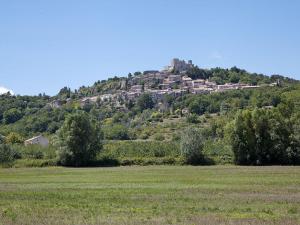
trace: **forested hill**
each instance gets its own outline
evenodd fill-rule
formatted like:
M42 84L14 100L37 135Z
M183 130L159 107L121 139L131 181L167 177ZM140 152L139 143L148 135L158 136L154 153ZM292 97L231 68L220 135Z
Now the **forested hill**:
M80 139L69 136L68 130L72 128L71 121L78 122L79 130L90 128L94 134L98 153L92 158L109 164L114 163L123 165L176 164L188 163L195 164L214 163L218 164L231 163L250 165L283 164L300 164L300 81L277 75L268 76L248 72L237 68L225 69L218 68L206 70L177 59L178 65L161 71L136 72L125 77L115 77L107 80L95 82L91 87L82 87L73 91L67 87L62 88L56 96L49 96L42 94L35 96L24 96L5 94L0 96L0 163L14 162L29 165L66 165L59 145L64 138L72 137L75 142ZM50 144L47 149L36 146L24 146L24 141L41 133ZM69 165L79 165L76 160ZM81 139L79 140L89 140L89 136ZM80 144L76 144L80 149L84 150Z
M240 84L255 85L259 88L251 89L243 89L231 90L224 92L205 92L197 94L192 94L190 90L179 96L173 95L173 91L165 92L160 99L154 99L142 90L140 95L133 99L120 98L120 96L114 97L113 94L121 92L130 92L133 86L141 86L152 90L163 91L159 85L159 80L153 79L147 79L151 75L159 71L150 71L130 73L127 77L114 77L107 80L98 81L93 85L89 87L81 87L77 90L73 91L66 87L61 89L59 93L55 96L49 96L42 94L35 96L25 96L5 94L0 96L0 134L7 136L13 132L19 135L22 140L35 134L44 133L48 135L54 134L60 127L66 116L66 115L82 109L104 123L111 120L112 122L129 130L134 133L134 129L141 126L140 118L147 117L146 120L156 115L157 118L182 117L187 117L193 115L211 114L225 112L233 112L239 109L270 107L275 107L285 99L289 99L298 106L299 81L279 75L267 76L262 74L250 73L244 70L234 67L230 69L225 69L217 68L206 70L194 66L185 72L173 71L170 73L172 74L197 80L201 79L208 83L214 83L216 86L228 83L233 84ZM180 90L182 83L175 83L171 90ZM101 99L95 98L107 94L112 94L109 98ZM125 134L126 138L131 139L137 138L136 135ZM91 97L95 95L94 101L83 101L87 97Z

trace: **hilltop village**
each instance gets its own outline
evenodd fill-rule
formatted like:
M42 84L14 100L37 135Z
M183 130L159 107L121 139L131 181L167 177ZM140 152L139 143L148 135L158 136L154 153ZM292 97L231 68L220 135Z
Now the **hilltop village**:
M146 93L150 95L153 101L157 103L162 102L165 95L170 95L176 98L188 94L209 94L215 92L222 92L230 90L245 89L252 89L260 87L259 85L252 85L240 82L234 83L217 84L217 83L208 79L193 79L188 76L188 71L196 67L191 60L186 61L175 58L171 60L170 65L164 67L161 71L155 70L143 71L145 72L133 75L129 74L128 78L120 78L120 89L113 91L110 90L103 94L97 94L90 96L82 96L79 100L81 107L91 104L103 102L112 102L117 107L122 107L122 102L136 101L141 95ZM54 99L51 103L47 104L53 108L59 108L64 103L72 102L72 98L68 98L65 102L60 99ZM270 86L275 86L277 83L271 83Z
M129 73L127 77L112 77L105 80L97 81L91 86L82 86L73 91L67 87L62 88L57 95L51 97L44 94L40 94L36 96L25 96L5 94L0 96L0 140L13 146L19 143L22 157L36 157L40 159L45 156L37 152L35 156L27 155L27 146L36 145L52 148L53 145L59 144L57 138L64 138L60 132L64 132L64 126L71 126L75 133L83 130L68 122L69 118L76 118L80 117L80 121L89 121L99 124L106 146L106 154L110 155L110 150L124 145L125 141L132 141L125 152L135 152L133 157L140 157L136 154L143 148L148 156L148 149L154 147L155 155L163 151L161 146L166 146L164 156L178 152L181 135L185 129L192 127L203 130L204 140L209 136L211 143L218 142L218 145L211 146L211 150L220 149L222 160L232 156L231 147L221 148L228 143L226 134L236 119L246 115L245 122L238 122L239 130L246 130L251 132L251 138L257 134L253 132L254 125L250 124L248 128L249 121L257 121L258 133L261 133L261 129L270 131L269 137L275 133L277 138L284 132L286 138L285 143L292 143L289 138L298 133L299 124L295 128L291 128L294 118L298 118L299 106L299 81L278 75L267 76L262 74L250 73L245 70L235 67L228 69L217 68L205 69L200 68L189 61L173 59L170 64L160 71L149 71ZM274 142L278 146L282 146L281 138ZM290 122L285 122L286 115L291 117ZM287 129L279 133L278 126ZM296 113L292 118L291 109ZM287 146L289 153L292 147ZM176 143L178 147L173 153ZM145 147L146 139L149 144ZM265 123L269 117L270 122ZM274 124L274 120L280 122ZM298 140L298 136L293 136ZM291 130L292 134L287 132Z

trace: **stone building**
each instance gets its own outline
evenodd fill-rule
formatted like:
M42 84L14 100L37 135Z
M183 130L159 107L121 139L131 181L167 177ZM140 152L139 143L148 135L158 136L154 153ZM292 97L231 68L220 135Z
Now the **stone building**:
M170 72L175 71L179 72L180 73L188 70L193 67L192 60L188 60L187 64L185 61L186 60L179 60L178 58L174 58L173 60L172 58L170 65L165 68L165 70Z
M26 146L31 145L40 145L45 147L49 145L49 140L43 136L41 135L34 137L29 139L24 142L25 147Z
M201 79L196 79L198 80L193 80L193 88L199 88L205 86L205 80Z
M131 92L142 92L143 90L143 85L133 85L130 89Z

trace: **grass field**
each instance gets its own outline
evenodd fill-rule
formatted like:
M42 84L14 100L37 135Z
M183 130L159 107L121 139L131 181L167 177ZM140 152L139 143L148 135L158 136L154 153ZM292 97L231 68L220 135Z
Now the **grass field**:
M146 167L85 168L80 169L55 167L43 168L28 168L0 169L0 224L48 224L141 224L280 224L300 224L300 167L247 167L225 166L194 167L188 166L148 166Z

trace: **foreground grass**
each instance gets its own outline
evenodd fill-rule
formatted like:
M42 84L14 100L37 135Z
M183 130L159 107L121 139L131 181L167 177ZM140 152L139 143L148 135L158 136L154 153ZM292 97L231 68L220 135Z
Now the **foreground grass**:
M246 167L224 166L197 167L181 166L150 166L146 167L87 168L38 168L0 169L0 224L114 224L300 224L300 167Z

